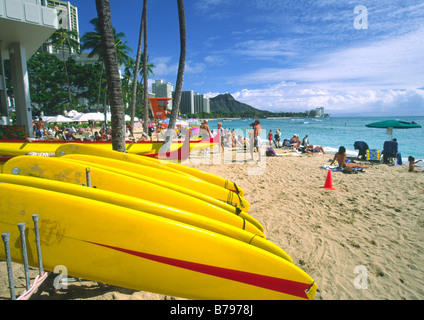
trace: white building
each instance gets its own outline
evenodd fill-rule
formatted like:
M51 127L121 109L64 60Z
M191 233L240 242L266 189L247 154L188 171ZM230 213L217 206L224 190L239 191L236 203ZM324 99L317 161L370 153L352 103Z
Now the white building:
M199 113L203 112L210 113L210 100L207 98L202 94L200 94L196 93L194 96L194 113Z
M155 80L155 81L152 85L152 92L157 98L160 97L172 98L173 88L172 84L169 82L165 82L162 80ZM170 100L168 104L168 109L172 109L172 100Z
M56 9L58 13L58 29L75 30L79 35L79 31L78 12L77 7L71 5L69 1L49 0L41 0L47 7ZM50 53L60 53L63 51L60 49L56 51L51 45L46 44L45 47L46 51ZM65 52L67 53L68 49L65 47ZM74 52L73 48L71 53L75 53ZM79 37L77 40L79 43Z
M27 62L34 53L55 31L58 27L58 17L56 9L49 8L45 5L45 1L33 0L0 0L0 108L1 124L10 124L8 111L8 107L4 67L3 61L9 58L11 67L13 91L15 102L17 125L25 128L29 136L33 136L31 107L27 66Z

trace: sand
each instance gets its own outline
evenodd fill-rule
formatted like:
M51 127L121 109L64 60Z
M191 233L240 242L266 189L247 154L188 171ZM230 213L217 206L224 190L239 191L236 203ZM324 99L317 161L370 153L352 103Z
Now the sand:
M407 166L373 165L363 173L345 174L338 172L331 173L334 190L323 190L328 171L318 167L328 164L333 155L325 154L305 155L290 155L278 157L263 157L261 164L244 160L242 153L225 152L225 156L212 152L212 159L200 155L196 152L186 164L227 178L235 182L245 190L245 197L251 204L249 213L264 225L266 237L289 253L296 264L311 276L319 284L315 300L378 300L383 299L398 300L403 299L412 300L424 298L424 172L420 171L409 173ZM56 293L41 292L37 299L100 299L104 300L137 299L174 299L162 295L109 286L105 287L89 280L70 284L67 289ZM5 261L0 263L0 299L9 299ZM24 284L22 266L14 264L15 278L18 292L22 292Z

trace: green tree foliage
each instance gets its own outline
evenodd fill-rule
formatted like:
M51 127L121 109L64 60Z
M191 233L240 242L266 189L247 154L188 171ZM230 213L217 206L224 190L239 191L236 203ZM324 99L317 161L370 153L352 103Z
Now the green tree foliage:
M62 113L66 108L68 106L69 98L67 91L67 81L64 69L64 65L62 61L54 55L46 52L36 52L28 62L28 69L30 88L31 101L36 115L43 111L45 115L52 115Z
M56 30L50 38L48 43L52 45L57 52L62 51L62 57L64 65L64 69L68 87L67 86L69 104L72 108L73 101L72 103L71 85L70 82L68 69L66 63L65 52L75 52L79 53L80 48L78 40L79 36L76 30L68 30L63 28L59 28L61 29Z
M28 69L30 88L31 100L33 107L33 113L38 115L43 111L45 115L50 115L63 114L64 111L70 109L67 89L68 85L64 70L64 64L56 55L45 52L36 52L28 62ZM67 67L69 71L70 94L74 103L73 108L82 111L87 107L78 105L78 99L83 98L87 99L89 105L94 105L97 99L97 82L100 72L99 64L89 65L90 64L83 65L78 63L70 57L67 61Z

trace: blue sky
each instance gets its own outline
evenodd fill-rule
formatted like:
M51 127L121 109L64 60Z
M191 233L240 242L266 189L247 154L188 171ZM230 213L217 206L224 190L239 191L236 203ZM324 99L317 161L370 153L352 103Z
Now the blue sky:
M392 1L302 0L185 0L187 35L187 56L183 90L191 90L212 97L222 93L230 93L238 100L260 109L272 111L303 111L322 106L333 116L377 116L424 115L424 1L403 0ZM148 0L148 49L150 60L156 67L150 81L162 79L175 85L180 51L177 4L175 0ZM142 0L110 0L113 24L118 32L124 32L129 45L133 48L132 57L136 56L142 7ZM89 20L97 15L94 0L70 0L78 9L81 35L92 30Z

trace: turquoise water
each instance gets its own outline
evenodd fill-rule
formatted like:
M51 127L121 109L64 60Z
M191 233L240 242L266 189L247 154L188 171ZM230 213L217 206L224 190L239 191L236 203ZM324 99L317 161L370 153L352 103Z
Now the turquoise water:
M379 121L388 120L391 118L379 117L351 117L347 118L335 117L328 118L283 118L259 119L263 129L261 137L265 140L270 129L275 135L276 129L282 130L282 138L286 138L290 139L294 134L298 134L301 140L308 134L310 144L323 146L325 151L329 153L335 153L340 146L345 146L348 156L356 156L359 151L354 149L353 145L355 141L365 141L371 149L377 149L382 150L384 141L390 140L390 135L386 134L386 129L369 128L364 125ZM413 156L416 160L424 158L424 117L394 117L390 119L406 121L410 122L414 121L423 126L423 128L402 130L394 128L392 137L397 139L399 145L398 149L402 156L404 164L407 164L407 160L408 156ZM224 128L229 129L236 129L237 134L246 134L246 130L250 129L249 125L256 119L239 119L235 120L210 120L209 125L210 129L216 131L218 122L222 122ZM422 165L422 161L418 164Z

